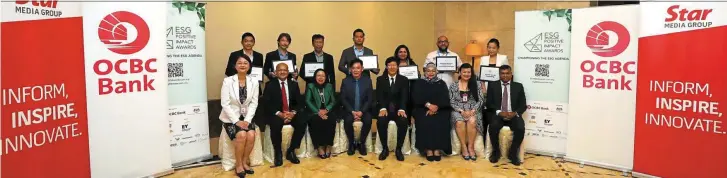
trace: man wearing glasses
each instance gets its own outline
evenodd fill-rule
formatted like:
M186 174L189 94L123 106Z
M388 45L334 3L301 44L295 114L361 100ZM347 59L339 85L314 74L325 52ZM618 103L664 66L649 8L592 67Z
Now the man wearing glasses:
M429 63L433 63L436 64L436 58L440 56L455 56L457 59L457 65L458 67L462 64L462 62L459 56L454 52L448 49L449 45L448 38L445 36L440 36L437 40L437 42L438 50L433 51L428 54L427 53L425 64ZM454 80L454 76L453 73L455 72L445 72L441 71L439 72L441 73L437 74L439 78L443 80L448 86L452 84Z

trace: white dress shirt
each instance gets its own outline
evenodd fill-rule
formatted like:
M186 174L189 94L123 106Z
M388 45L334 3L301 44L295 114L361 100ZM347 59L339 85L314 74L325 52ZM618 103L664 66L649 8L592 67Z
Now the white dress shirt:
M250 59L251 64L254 60L254 54L253 56L254 52L252 50L250 54L247 54L245 50L243 50L243 54L247 55Z
M512 80L511 82L510 80L508 85L504 85L503 86L504 82L500 81L500 86L501 84L502 88L500 95L502 96L504 93L505 89L507 89L508 93L508 99L507 97L508 104L506 107L509 112L513 112L512 109L512 104L511 100L512 96L512 92L510 89L512 84ZM496 111L496 115L500 115L498 114L502 111L499 109L497 110Z
M278 84L281 88L282 90L284 87L286 94L286 102L290 110L290 92L289 87L287 81L288 80L282 80L278 79ZM274 114L277 115L282 112L280 111L278 111ZM285 85L281 84L281 82L285 82ZM295 113L295 111L294 110L289 111Z
M459 65L463 64L463 63L460 57L455 53L448 49L446 53L442 53L438 50L433 51L426 55L425 64L432 63L436 64L436 57L441 56L454 56L457 58L458 62L457 66L459 69ZM447 86L451 85L454 81L454 72L443 72L436 75L445 82Z

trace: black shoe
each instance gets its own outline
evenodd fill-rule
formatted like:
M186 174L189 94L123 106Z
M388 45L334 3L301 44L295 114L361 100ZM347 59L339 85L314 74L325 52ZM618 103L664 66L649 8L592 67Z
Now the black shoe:
M490 155L489 160L492 163L497 163L499 160L501 156L499 153L494 153Z
M235 171L236 175L240 178L244 178L246 173L246 171L238 172L237 173L237 169L235 166Z
M355 148L357 148L354 143L349 142L349 144L347 154L350 156L354 154L355 152Z
M383 149L379 156L379 160L384 160L388 157L389 153L388 149Z
M359 147L359 154L365 156L367 155L367 151L366 146L365 144L361 144L360 142Z
M395 152L396 159L399 161L404 161L404 155L401 151L400 149L397 149Z
M470 160L470 156L466 156L462 155L462 157L465 161Z
M507 157L509 158L512 164L516 166L520 166L521 165L521 161L516 157L511 156Z
M243 171L247 174L254 174L254 170L252 169L248 170Z
M431 162L434 161L434 156L426 156L426 159Z
M283 165L282 156L281 154L276 154L274 160L274 167L278 167Z
M436 162L441 161L441 155L437 156L432 156L434 157L434 161L438 161Z
M326 159L326 155L324 154L320 154L317 156L321 159Z
M290 161L291 163L298 164L300 163L300 161L297 157L294 151L291 150L286 153L286 159Z
M478 156L470 156L470 160L475 161L476 161L477 157Z
M326 159L327 158L330 158L331 157L331 153L329 152L325 154Z

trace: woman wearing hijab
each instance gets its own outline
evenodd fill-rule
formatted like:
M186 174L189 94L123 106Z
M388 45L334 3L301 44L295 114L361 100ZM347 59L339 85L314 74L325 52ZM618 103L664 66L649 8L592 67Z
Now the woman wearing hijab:
M399 67L408 66L417 66L417 65L413 60L410 55L410 53L409 48L405 45L402 44L397 47L395 51L393 56L389 57L398 59L399 63ZM409 95L409 101L407 104L406 113L408 113L408 117L407 119L411 120L412 116L413 108L413 104L412 99L414 95L413 94L413 87L410 87ZM409 86L414 86L414 84L417 80L416 79L412 80L410 78L409 82ZM421 78L421 76L418 70L417 72L417 76ZM388 69L385 68L384 74L388 73Z
M223 123L224 130L226 133L235 144L235 151L236 163L235 172L238 177L244 178L246 174L254 174L254 172L249 164L249 157L252 151L254 145L256 125L252 123L258 104L259 92L258 81L248 76L252 64L249 57L243 54L238 56L234 66L238 74L227 77L223 80L223 84L221 88L221 103L222 111L219 118Z
M317 69L314 73L315 77L315 81L307 85L305 93L306 98L305 100L307 107L311 113L309 115L311 118L311 137L314 146L318 151L318 155L321 159L325 159L331 157L331 150L335 133L336 121L335 117L331 117L331 112L336 104L335 93L332 85L327 82L327 73L322 69Z
M460 68L460 74L459 79L449 86L449 93L451 100L451 105L453 109L452 116L452 123L455 127L455 130L459 139L462 150L461 149L462 156L464 160L471 160L475 161L476 157L474 147L474 143L477 133L483 134L482 121L482 110L480 109L485 101L483 93L478 90L483 86L480 82L476 81L473 66L465 62Z
M425 153L428 161L441 161L441 152L447 154L451 154L451 142L450 134L451 128L450 121L452 109L450 103L449 94L444 94L449 92L445 82L436 76L438 72L434 63L427 63L424 68L425 77L416 82L413 96L414 110L413 114L415 119L416 133L416 143L415 147Z

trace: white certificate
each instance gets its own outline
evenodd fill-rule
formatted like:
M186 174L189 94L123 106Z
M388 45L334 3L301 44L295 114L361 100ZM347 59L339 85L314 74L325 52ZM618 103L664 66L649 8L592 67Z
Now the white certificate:
M457 65L458 67L457 61L457 57L455 56L439 56L435 58L436 62L437 70L441 72L453 72L457 70Z
M400 66L399 69L399 74L406 77L410 80L414 80L419 79L418 72L418 67L415 65L409 65L407 66Z
M499 68L495 67L481 66L480 71L480 80L485 81L496 81L500 80L499 73Z
M359 56L358 58L363 61L363 69L365 70L374 69L378 69L378 56L376 55L370 55L366 56Z
M263 72L262 68L258 67L254 67L250 70L252 70L250 75L248 76L259 81L262 81L263 80L262 76L262 70Z
M289 70L289 72L295 72L295 65L294 65L292 60L279 60L277 61L273 61L273 67L274 73L277 69L277 65L280 63L285 63L287 66Z
M303 64L305 68L304 75L304 77L314 77L315 75L315 71L318 69L323 69L324 67L324 63L319 63L315 62L317 63L305 63Z

